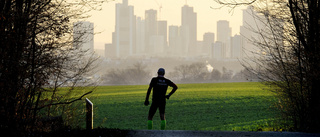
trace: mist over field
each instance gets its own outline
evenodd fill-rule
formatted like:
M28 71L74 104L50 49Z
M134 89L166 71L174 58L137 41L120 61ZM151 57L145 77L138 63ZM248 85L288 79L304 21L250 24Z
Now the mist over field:
M105 60L101 61L98 71L96 74L100 76L100 85L133 85L137 84L142 85L148 85L152 77L158 76L157 75L156 71L160 68L165 68L166 72L165 77L170 79L177 83L200 83L235 82L241 82L256 81L256 78L244 69L239 60L233 59L221 61L217 60L209 59L201 59L171 58L151 58L147 59L127 58L128 59L109 60Z

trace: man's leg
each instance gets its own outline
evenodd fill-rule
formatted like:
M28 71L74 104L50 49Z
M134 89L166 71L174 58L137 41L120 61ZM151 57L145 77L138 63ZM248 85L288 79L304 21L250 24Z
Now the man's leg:
M165 113L165 108L166 102L162 102L159 107L160 116L161 120L161 130L165 130L166 126Z
M153 127L153 121L152 120L154 115L156 111L158 106L157 107L157 103L152 102L152 103L150 107L148 116L148 120L147 125L148 123L148 128L150 131Z

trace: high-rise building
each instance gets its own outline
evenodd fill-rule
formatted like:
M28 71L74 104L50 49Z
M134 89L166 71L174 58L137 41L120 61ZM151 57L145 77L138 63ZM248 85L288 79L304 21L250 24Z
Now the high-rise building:
M116 51L115 53L116 49L115 45L111 44L113 43L107 43L109 44L105 44L105 58L115 58L116 56Z
M184 6L183 6L181 10L182 10L181 23L181 28L182 44L184 47L183 51L182 52L187 55L191 55L191 56L195 55L194 51L195 51L197 43L197 12L196 14L193 10L193 7L188 7L190 6L186 5Z
M213 44L212 53L212 58L217 59L224 59L225 57L225 47L224 43L220 42L221 41L217 41Z
M169 48L169 54L174 55L180 55L181 53L181 36L179 34L179 30L180 30L179 26L175 26L171 25L170 27L169 25L169 45L168 50Z
M154 45L154 41L152 41L157 34L157 16L157 11L152 9L145 11L145 48L146 46L145 50L147 53L148 54L153 54L155 51ZM151 38L152 37L154 38Z
M167 46L168 48L167 39L167 21L161 20L162 21L158 21L158 36L161 37L162 37L162 42L160 42L164 44L162 45L160 45L162 49L161 52L166 52L168 50Z
M157 25L158 23L158 34L159 36L163 36L165 38L163 40L165 41L163 41L166 47L167 43L167 21L161 20L162 21L158 21Z
M240 35L235 35L235 36L231 38L231 58L238 58L238 59L242 58L242 44L243 46L242 42L241 37Z
M150 37L150 46L152 46L153 50L152 54L149 55L153 56L160 56L164 55L162 54L164 50L164 37L159 35L154 35Z
M231 34L231 28L229 26L229 21L225 20L219 20L217 23L217 41L219 41L225 45L225 57L229 58L230 56L231 58L231 50L230 46Z
M261 39L260 35L256 33L260 31L258 30L262 30L267 31L263 28L265 27L265 23L263 23L265 18L261 15L260 15L254 10L252 6L248 6L246 10L245 8L243 11L243 24L240 28L240 32L242 40L243 46L242 44L243 50L248 57L250 57L254 56L254 52L257 52L258 50L254 45L253 41L257 41L257 40Z
M211 48L213 47L211 46L214 42L214 37L215 37L214 33L208 32L209 33L205 33L203 36L202 52L203 54L210 57L211 52L209 51L213 50Z
M141 54L145 53L145 20L142 20L141 17L137 17L136 22L136 50L137 54Z
M127 57L134 54L136 51L136 37L135 39L136 33L136 18L134 14L134 7L132 6L128 6L128 0L123 0L123 2L121 3L116 4L116 17L115 36L116 40L115 38L116 52L116 56L119 57Z
M203 45L203 41L197 41L196 44L195 50L195 54L192 55L196 56L203 56L204 55L202 51Z
M80 22L75 22L73 25L73 46L79 48L83 51L88 51L86 52L92 53L94 50L94 28L93 23L86 21L78 21Z

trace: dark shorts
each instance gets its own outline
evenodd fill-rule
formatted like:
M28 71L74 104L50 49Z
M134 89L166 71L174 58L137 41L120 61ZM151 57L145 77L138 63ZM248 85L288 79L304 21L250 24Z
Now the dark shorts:
M164 114L165 112L166 101L152 101L151 107L150 107L149 111L149 115L153 116L159 107L159 110L160 114Z

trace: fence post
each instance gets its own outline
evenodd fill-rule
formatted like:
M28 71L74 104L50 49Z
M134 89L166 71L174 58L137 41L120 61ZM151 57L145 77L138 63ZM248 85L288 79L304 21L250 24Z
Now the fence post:
M86 99L86 129L89 130L93 129L93 104L87 97Z

